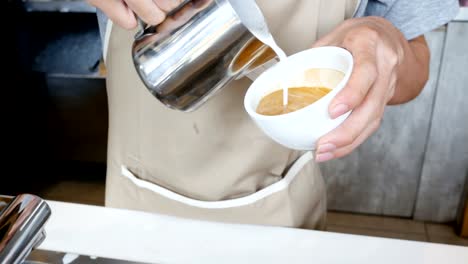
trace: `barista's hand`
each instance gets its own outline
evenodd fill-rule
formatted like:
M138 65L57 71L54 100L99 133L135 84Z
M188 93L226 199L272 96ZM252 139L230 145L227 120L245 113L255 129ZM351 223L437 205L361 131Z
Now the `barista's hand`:
M126 29L134 29L137 25L137 21L134 14L136 14L149 25L157 25L164 20L167 13L181 4L183 0L87 0L88 3L102 10L113 22Z
M351 110L353 111L347 120L339 127L321 138L318 143L317 156L317 161L322 162L347 155L361 144L379 128L384 113L384 109L387 104L399 104L409 101L418 95L427 81L429 64L429 51L423 36L408 42L401 32L385 19L376 17L367 17L348 20L339 26L335 30L318 41L314 46L339 46L348 50L353 54L355 62L354 69L348 84L336 97L329 106L329 113L332 118L336 118Z

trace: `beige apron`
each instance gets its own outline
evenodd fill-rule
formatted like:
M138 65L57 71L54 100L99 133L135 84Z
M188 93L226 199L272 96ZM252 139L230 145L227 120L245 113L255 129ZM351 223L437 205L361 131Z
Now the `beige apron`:
M246 78L235 82L194 113L183 113L166 108L149 93L135 72L131 57L131 49L134 33L111 27L106 59L108 74L107 82L110 114L109 122L108 165L106 195L106 206L140 210L190 218L217 221L308 228L322 228L326 207L325 187L319 168L313 161L312 152L302 153L286 149L267 138L252 122L243 108L243 97L251 81ZM278 43L289 53L307 49L317 38L352 16L358 4L359 0L258 0Z

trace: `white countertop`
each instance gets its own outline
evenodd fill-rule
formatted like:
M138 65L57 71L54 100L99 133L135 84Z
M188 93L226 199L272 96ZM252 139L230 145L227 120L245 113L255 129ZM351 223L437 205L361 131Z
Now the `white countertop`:
M412 264L425 263L437 263L464 264L468 263L468 247L461 247L438 244L425 243L323 232L283 228L222 224L187 220L139 212L56 202L48 202L52 209L52 215L46 227L47 237L39 249L58 251L100 257L152 263L305 263L404 263Z

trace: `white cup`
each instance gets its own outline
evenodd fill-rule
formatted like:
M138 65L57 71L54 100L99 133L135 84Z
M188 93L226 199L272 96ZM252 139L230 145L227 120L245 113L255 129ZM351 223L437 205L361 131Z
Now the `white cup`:
M324 135L339 126L349 115L351 111L333 120L329 115L329 105L338 92L343 89L348 81L353 69L353 57L347 50L336 47L319 47L297 53L280 62L260 75L249 88L244 99L244 105L247 112L261 130L272 139L287 148L299 150L315 150L317 140ZM261 115L256 112L257 107L262 98L275 91L280 90L284 87L312 87L318 85L333 89L328 94L313 104L294 112L282 115L272 116ZM320 80L305 77L304 73L311 69L329 69L341 71L344 75L343 79L324 78Z

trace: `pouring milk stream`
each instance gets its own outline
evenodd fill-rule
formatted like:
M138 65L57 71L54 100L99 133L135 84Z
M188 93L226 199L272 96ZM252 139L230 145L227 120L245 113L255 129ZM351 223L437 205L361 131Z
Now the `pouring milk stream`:
M229 0L229 2L247 29L260 41L272 48L277 55L281 61L285 60L287 57L286 53L278 46L271 33L266 22L263 14L258 6L254 0ZM283 86L283 104L285 107L288 103L288 87Z

